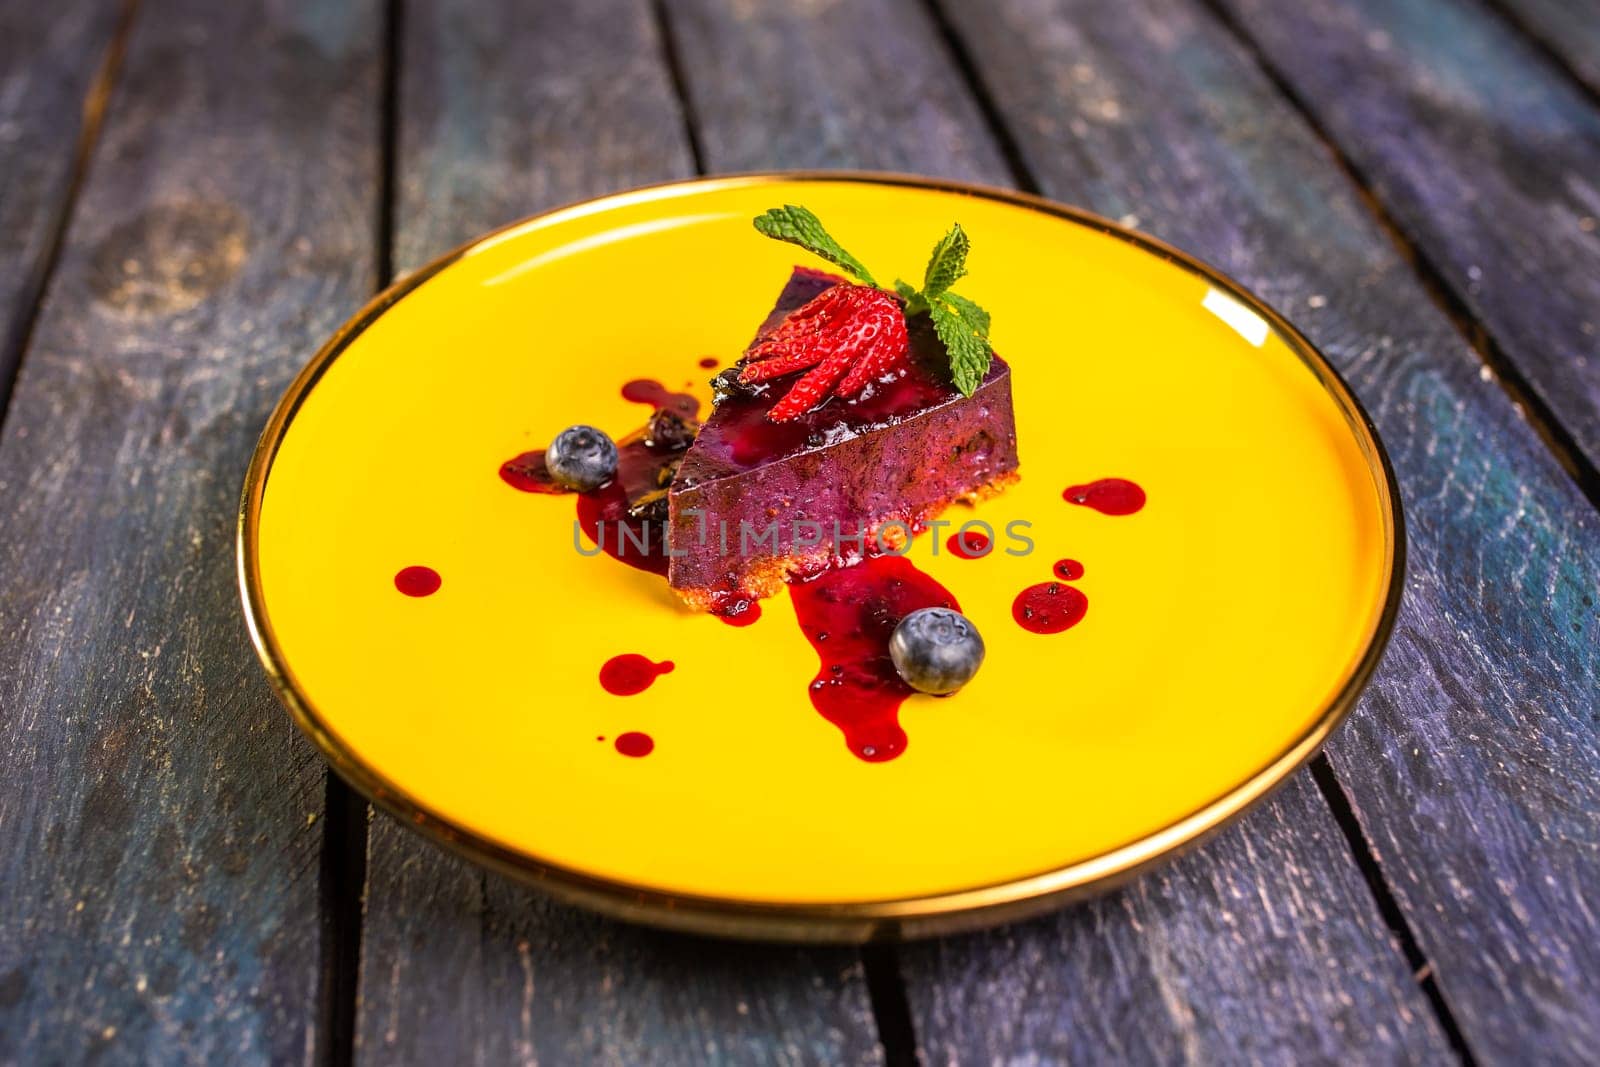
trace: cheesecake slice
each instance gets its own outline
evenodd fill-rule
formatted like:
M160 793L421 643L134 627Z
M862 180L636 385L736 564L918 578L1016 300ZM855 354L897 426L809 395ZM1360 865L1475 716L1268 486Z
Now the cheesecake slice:
M999 491L1015 479L1018 463L1009 366L996 355L972 396L964 396L950 382L946 352L924 315L909 321L910 358L893 379L874 383L854 399L835 396L797 418L775 423L767 413L799 375L741 386L737 366L717 377L714 408L680 464L668 492L669 583L695 608L729 613L779 591L787 580L899 547L906 537L955 501L974 501ZM844 279L798 266L786 284L751 347L772 334L788 314Z

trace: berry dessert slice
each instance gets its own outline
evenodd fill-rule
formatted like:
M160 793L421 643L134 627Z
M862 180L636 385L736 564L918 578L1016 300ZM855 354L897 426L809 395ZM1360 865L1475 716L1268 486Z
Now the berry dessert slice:
M1009 366L987 348L988 315L947 289L961 274L968 242L958 226L937 247L922 291L898 283L898 295L876 287L861 265L831 241L810 212L787 206L756 220L763 233L799 244L848 270L867 284L797 266L740 362L714 379L715 407L679 466L668 495L669 584L696 608L727 612L780 591L785 581L893 548L954 501L973 501L1000 491L1017 477L1018 460Z

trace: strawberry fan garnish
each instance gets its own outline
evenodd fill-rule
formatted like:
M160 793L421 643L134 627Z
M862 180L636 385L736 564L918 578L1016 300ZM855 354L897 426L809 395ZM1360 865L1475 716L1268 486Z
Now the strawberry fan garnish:
M774 208L753 220L758 232L800 246L856 276L864 284L839 283L789 314L774 332L754 346L741 367L740 381L747 384L768 381L802 371L806 371L769 411L768 418L780 422L800 417L835 394L848 398L859 395L868 384L904 369L909 360L907 317L927 313L947 352L952 383L966 396L971 396L987 371L992 355L988 342L989 315L977 305L949 290L963 274L970 241L958 224L935 246L921 290L897 280L895 294L880 288L865 267L830 236L815 215L801 206Z
M769 411L768 417L779 422L795 418L817 406L832 392L848 398L859 394L869 382L881 377L905 362L910 346L902 305L895 297L876 287L838 283L791 313L771 335L752 349L740 374L741 383L757 383L811 368Z

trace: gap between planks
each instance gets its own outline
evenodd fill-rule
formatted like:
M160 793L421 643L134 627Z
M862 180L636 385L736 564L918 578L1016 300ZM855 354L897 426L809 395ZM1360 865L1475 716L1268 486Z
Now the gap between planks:
M21 293L15 318L7 328L0 349L0 428L4 427L12 393L60 255L66 233L96 147L111 94L116 84L140 0L122 0L115 27L83 100L81 124L73 152L65 193L60 197L44 244Z
M1309 763L1310 772L1343 835L1383 919L1400 948L1421 990L1426 997L1452 1049L1464 1065L1473 1065L1476 1061L1434 976L1432 964L1428 961L1395 896L1384 877L1376 854L1361 827L1350 801L1331 764L1323 753L1318 752Z
M1565 77L1596 109L1600 109L1600 90L1548 41L1547 37L1533 26L1526 17L1502 0L1482 0L1482 7L1493 14L1514 33L1529 43L1537 54Z
M322 1037L318 1062L325 1067L348 1067L355 1062L355 1041L358 1030L358 1004L371 807L366 798L328 768L321 872L323 936L321 969L322 987L318 1030ZM395 280L394 246L399 126L399 77L405 12L403 0L386 0L384 7L380 101L378 118L379 168L378 194L374 214L374 236L377 288L380 292Z

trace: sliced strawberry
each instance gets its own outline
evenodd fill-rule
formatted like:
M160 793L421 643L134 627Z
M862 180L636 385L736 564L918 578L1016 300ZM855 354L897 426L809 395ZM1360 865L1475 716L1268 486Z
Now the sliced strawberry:
M739 379L742 383L749 384L767 380L810 368L822 360L824 354L815 350L792 350L786 348L782 354L778 354L744 366L740 373Z
M743 383L761 382L813 367L768 413L777 422L795 418L823 402L833 391L852 397L905 358L910 346L902 309L895 297L874 287L840 283L793 312L766 338L753 348L739 376Z
M801 377L791 389L768 411L768 418L777 423L798 417L820 404L849 369L850 363L848 356L843 353L836 353Z

